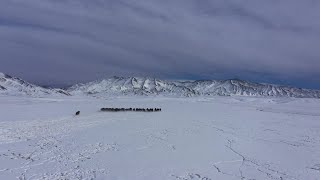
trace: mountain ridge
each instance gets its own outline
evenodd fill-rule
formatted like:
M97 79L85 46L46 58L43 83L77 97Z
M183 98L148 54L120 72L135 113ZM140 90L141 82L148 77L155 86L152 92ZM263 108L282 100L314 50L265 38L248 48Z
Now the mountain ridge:
M51 88L46 88L30 83L19 78L8 75L4 73L0 72L0 94L4 95L25 96L38 97L42 97L50 95L65 96L69 96L72 94L70 94L66 91L61 89Z
M47 88L35 85L20 79L0 72L0 94L7 95L23 95L35 97L40 97L50 95L66 96L75 95L83 95L104 97L117 96L157 96L180 97L216 96L243 96L266 97L284 97L307 98L320 98L320 90L305 89L280 85L261 83L256 83L238 79L218 80L163 80L155 78L145 77L123 77L115 76L108 78L85 83L76 84L64 90L63 89Z
M90 95L94 94L95 95L105 96L112 95L156 95L187 97L202 96L245 96L262 96L285 97L310 98L320 98L320 90L315 90L292 87L280 85L261 83L256 83L238 79L218 80L162 80L154 78L130 77L115 77L74 85L67 90L72 94L80 94L82 93Z

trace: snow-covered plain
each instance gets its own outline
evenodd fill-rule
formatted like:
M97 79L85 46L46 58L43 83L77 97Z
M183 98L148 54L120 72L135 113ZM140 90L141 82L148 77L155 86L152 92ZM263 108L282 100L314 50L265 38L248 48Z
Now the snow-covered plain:
M320 99L230 97L194 98L136 97L97 99L88 97L29 98L19 97L0 96L0 179L6 180L15 179L68 179L153 180L231 180L235 179L280 180L320 180ZM147 113L137 112L98 112L101 107L162 107L162 112ZM81 111L80 116L73 116L77 109Z

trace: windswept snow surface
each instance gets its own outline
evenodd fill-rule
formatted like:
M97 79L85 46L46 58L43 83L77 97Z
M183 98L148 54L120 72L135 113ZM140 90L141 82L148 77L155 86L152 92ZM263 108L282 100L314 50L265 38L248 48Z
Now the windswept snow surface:
M64 179L74 179L143 180L237 180L241 179L274 180L320 180L320 99L265 98L233 97L195 98L141 98L136 97L97 99L87 97L47 98L23 98L0 96L0 179L6 180L15 179L47 179L51 180ZM100 107L162 107L162 112L153 113L131 112L99 112ZM78 110L82 111L79 117L72 115Z

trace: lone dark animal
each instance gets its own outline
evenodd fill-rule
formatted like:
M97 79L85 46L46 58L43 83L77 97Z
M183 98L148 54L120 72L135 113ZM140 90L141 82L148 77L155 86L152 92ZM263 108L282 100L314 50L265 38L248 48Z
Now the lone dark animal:
M75 115L77 116L80 115L80 111L77 111Z

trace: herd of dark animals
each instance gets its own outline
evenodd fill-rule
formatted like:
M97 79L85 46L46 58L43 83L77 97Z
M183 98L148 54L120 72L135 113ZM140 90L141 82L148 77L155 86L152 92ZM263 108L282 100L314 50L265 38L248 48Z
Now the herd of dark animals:
M108 112L120 112L129 111L144 112L157 112L161 111L161 108L101 108L101 111Z
M123 112L128 111L143 112L160 112L161 110L161 108L101 108L101 111L106 112ZM75 115L77 116L80 115L80 111L77 111Z

